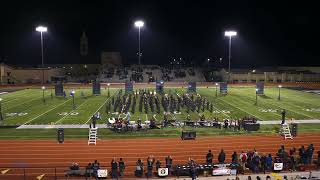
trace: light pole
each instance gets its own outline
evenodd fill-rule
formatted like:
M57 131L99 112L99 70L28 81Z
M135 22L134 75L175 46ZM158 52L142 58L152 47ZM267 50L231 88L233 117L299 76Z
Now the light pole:
M256 94L255 105L259 104L258 103L258 92L257 94L258 90L257 88L256 90Z
M141 34L140 36L140 31L141 27L145 26L144 25L144 22L141 20L137 20L139 21L135 21L134 25L135 25L136 28L137 26L139 33L139 47L138 56L139 66L141 63L141 54L142 56L141 51L141 47L140 43L141 45L140 40L141 42L140 38Z
M281 98L280 100L281 96L281 91L282 85L278 85L278 93L279 91L278 95L278 99L280 102Z
M74 98L75 94L75 90L72 90L70 94L72 96L73 100L73 110L75 110L75 96Z
M216 96L217 98L218 90L218 83L215 83L216 87Z
M43 26L38 26L37 28L36 26L36 31L39 32L40 32L41 40L41 51L42 67L42 84L44 84L44 64L43 49L43 32L47 32L47 27Z
M44 94L45 88L46 90L45 86L42 86L41 89L42 89L43 99L43 103L45 103L45 99Z
M228 72L229 76L228 77L228 81L230 81L230 77L231 65L231 49L232 37L237 35L237 32L235 31L225 31L225 36L229 37L229 50L228 57L229 61L228 68Z
M108 91L108 95L106 96L110 97L110 94L109 89L110 83L107 83Z
M2 98L0 98L0 120L3 120L2 109L2 105L1 104Z

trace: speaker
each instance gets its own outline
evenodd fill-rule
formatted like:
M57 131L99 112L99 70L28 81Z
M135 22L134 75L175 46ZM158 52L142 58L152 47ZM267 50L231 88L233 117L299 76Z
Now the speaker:
M196 138L196 132L194 131L184 132L182 131L181 139L184 140L195 140Z
M296 137L297 136L298 128L298 124L296 123L292 123L291 126L291 133L293 137Z
M260 124L258 123L245 123L243 126L244 130L249 131L258 131L260 128Z
M59 128L57 132L57 139L59 143L63 143L64 141L64 129L63 128Z

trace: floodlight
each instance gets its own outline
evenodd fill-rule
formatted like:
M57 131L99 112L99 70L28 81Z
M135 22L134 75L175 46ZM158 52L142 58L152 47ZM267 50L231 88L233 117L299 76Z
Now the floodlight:
M225 36L229 36L230 37L238 35L237 34L237 32L235 31L225 31Z
M144 26L144 22L141 20L137 20L139 21L135 21L134 25L139 28L143 27Z
M36 26L36 31L39 32L47 32L47 27L43 26L38 26L37 28Z

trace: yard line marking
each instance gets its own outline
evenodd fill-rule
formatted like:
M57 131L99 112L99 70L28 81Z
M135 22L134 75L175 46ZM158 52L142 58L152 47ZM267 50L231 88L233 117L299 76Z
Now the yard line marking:
M238 97L233 97L238 99L242 100L240 101L245 103L246 101L249 105L249 102L245 100ZM273 114L277 116L282 117L281 115L275 112L270 112ZM246 95L243 96L247 96L249 100L250 99L254 99ZM238 89L233 89L236 90L237 90L241 92L242 93L244 92L242 92ZM273 106L272 103L271 106ZM271 103L266 103L269 104ZM288 118L287 117L287 119L288 119Z
M95 114L102 108L112 95L109 95L111 96L107 98L104 102L97 110L98 111L96 111L91 115L90 116L88 120L88 121L85 122L81 127L85 126L91 119L91 117ZM114 94L117 92L113 93Z
M21 125L25 125L30 122L40 117L48 112L49 112L58 107L66 103L72 99L71 97L70 99L69 99L62 103L56 106L54 106L54 107L39 115L26 122L23 124Z
M68 114L64 116L54 123L55 124L56 124L61 121L68 116L69 116L70 113L68 113ZM86 103L89 99L88 97L87 100L83 101L80 105L75 108L77 109L70 111L73 112L84 104L85 104L85 101Z
M18 95L19 97L14 98L7 101L4 101L3 104L10 103L8 102L14 101L20 98L29 96L31 92L24 92L20 95ZM5 100L5 97L4 98Z
M251 113L246 111L241 108L237 107L226 101L220 98L219 100L220 100L230 105L231 106L232 106L246 113L252 115L250 116L256 117L261 120L262 120L264 119L260 117Z
M14 108L23 104L25 104L31 101L42 98L43 97L35 97L37 98L33 98L29 100L22 103L20 103L17 105L15 105L5 109L3 110L8 110Z
M313 119L318 119L312 116L310 116L306 114L298 112L299 111L292 110L292 108L288 108L288 106L286 106L286 109L294 113L302 115ZM265 100L262 100L263 102L272 106L273 106L277 107L281 109L282 108L283 110L283 107L281 107L275 103L269 102ZM273 113L276 114L279 116L281 116L277 113ZM237 91L241 91L239 90L237 89ZM291 106L290 103L289 106ZM287 118L288 120L288 117Z

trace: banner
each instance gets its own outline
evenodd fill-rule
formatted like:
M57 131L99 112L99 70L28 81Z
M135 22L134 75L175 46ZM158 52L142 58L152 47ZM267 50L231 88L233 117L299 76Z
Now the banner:
M93 95L100 95L101 93L101 87L100 82L93 82L92 85L92 91Z
M280 171L283 170L283 163L274 163L274 170Z
M156 84L156 92L161 93L163 93L164 83L162 80L161 81L157 81Z
M158 176L163 177L168 176L168 168L159 168L158 171Z
M133 83L131 81L127 81L125 84L125 90L126 94L128 92L133 92Z
M189 82L188 87L188 92L196 92L196 82Z
M220 89L220 93L223 94L227 94L228 92L228 86L226 82L221 82L223 83L219 83Z
M99 169L97 172L98 179L99 178L106 178L108 176L108 172L107 169L103 170L104 169Z
M264 94L264 83L262 82L257 82L256 85L256 93L259 94Z
M64 96L63 84L61 83L57 84L55 86L55 95L58 96Z

